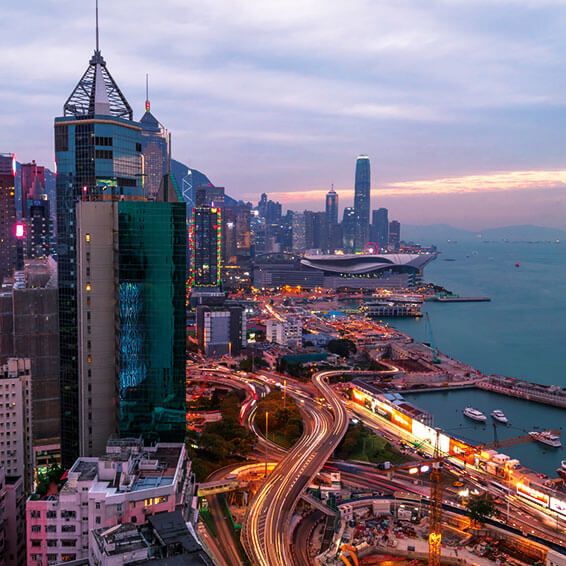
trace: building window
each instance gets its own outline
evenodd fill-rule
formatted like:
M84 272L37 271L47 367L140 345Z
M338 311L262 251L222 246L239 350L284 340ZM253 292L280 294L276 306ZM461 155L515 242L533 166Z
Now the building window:
M90 233L88 233L85 235L85 239L87 243L90 243L91 237L90 238Z
M86 284L86 291L89 292L91 291L91 286L90 282Z

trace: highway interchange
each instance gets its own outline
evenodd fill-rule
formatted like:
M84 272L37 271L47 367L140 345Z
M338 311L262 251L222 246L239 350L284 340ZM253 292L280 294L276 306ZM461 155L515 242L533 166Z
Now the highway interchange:
M352 406L326 383L330 374L341 374L345 372L321 372L313 376L311 384L305 384L272 372L263 371L258 374L245 374L232 371L221 365L200 365L191 367L193 374L204 373L220 382L229 383L234 387L245 388L254 383L261 396L271 388L282 388L284 378L287 384L287 394L295 398L303 416L304 428L302 437L287 453L279 446L265 439L255 428L254 419L256 402L245 402L241 420L257 435L261 451L268 447L270 461L280 461L258 490L248 507L240 539L253 566L306 565L306 549L297 548L295 553L291 552L293 540L290 531L291 520L298 500L316 475L326 464L346 432L350 418L354 416L376 432L391 438L390 433L380 428L371 413ZM525 533L532 533L562 545L562 536L548 522L548 517L543 517L523 501L512 498L509 505L513 520L509 523ZM415 487L415 479L403 474L396 474L396 481L377 474L373 466L359 465L357 474L351 478L353 483L391 492L401 489L420 493L424 498L428 497L428 482L424 477ZM217 501L212 500L211 512L214 521L225 524L214 544L229 548L223 551L224 559L218 562L229 564L242 564L235 545ZM495 495L501 495L483 479L467 472L465 482L485 488ZM445 503L462 508L457 490L451 489L445 493ZM301 548L305 543L305 536L298 538ZM504 517L507 511L503 505L500 510ZM319 398L313 399L313 386ZM541 519L545 519L548 524L541 524ZM343 471L343 480L349 476Z

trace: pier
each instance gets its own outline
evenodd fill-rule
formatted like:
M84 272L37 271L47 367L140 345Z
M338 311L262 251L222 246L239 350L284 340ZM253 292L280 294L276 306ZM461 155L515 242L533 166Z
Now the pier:
M430 300L443 303L468 302L490 302L492 298L486 297L470 297L448 296L437 296L430 299Z
M476 385L480 389L504 395L561 408L566 408L566 390L556 386L546 386L506 377L494 375L477 382Z

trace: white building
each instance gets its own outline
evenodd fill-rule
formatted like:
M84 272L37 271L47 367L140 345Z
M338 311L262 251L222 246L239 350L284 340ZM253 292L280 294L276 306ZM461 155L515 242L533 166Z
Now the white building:
M4 467L7 476L23 476L26 490L30 490L33 483L33 459L31 399L31 368L30 360L26 358L9 358L6 363L0 365L0 466Z
M150 515L180 510L185 521L195 522L197 517L197 502L194 479L184 444L161 444L145 448L140 440L132 439L109 441L104 457L84 457L77 459L69 471L67 481L59 491L55 486L40 498L35 495L29 498L26 505L28 566L45 566L56 563L87 558L89 554L89 532L95 529L109 528L122 523L144 524Z
M268 341L293 348L299 348L302 344L302 320L298 317L288 318L282 320L268 319L266 322L266 338Z

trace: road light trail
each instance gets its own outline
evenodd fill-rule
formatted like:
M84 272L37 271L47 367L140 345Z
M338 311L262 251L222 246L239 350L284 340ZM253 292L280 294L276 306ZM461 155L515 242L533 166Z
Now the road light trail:
M271 566L292 565L294 561L290 551L290 543L288 532L293 511L301 494L331 455L347 431L348 423L348 416L340 400L325 380L332 375L340 375L344 372L321 372L313 375L312 382L330 405L332 413L312 402L305 403L304 408L311 425L308 433L303 435L276 467L256 494L248 510L242 534L243 544L254 566Z

